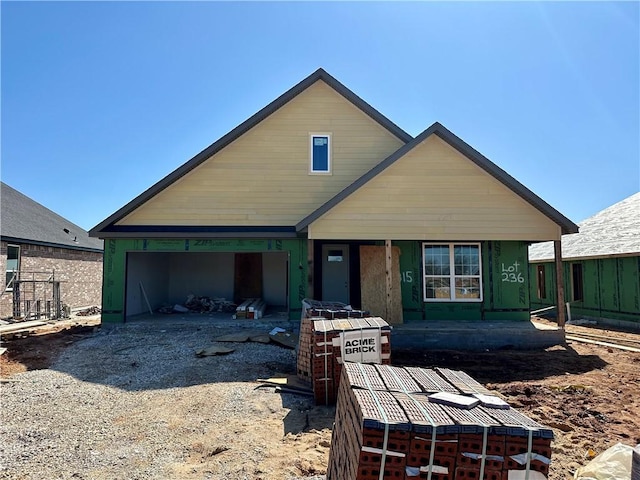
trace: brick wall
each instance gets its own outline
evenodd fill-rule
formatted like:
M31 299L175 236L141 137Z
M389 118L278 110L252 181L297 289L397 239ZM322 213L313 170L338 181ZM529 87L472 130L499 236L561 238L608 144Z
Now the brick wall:
M103 254L99 253L45 246L11 243L20 246L20 269L23 280L30 277L26 272L45 272L54 273L56 281L60 281L60 292L62 303L72 308L97 305L101 305L102 269ZM0 318L6 318L12 316L12 292L4 292L0 298ZM4 288L4 280L6 269L7 242L2 241L0 245L0 268L2 285ZM44 284L40 284L39 289L52 288Z

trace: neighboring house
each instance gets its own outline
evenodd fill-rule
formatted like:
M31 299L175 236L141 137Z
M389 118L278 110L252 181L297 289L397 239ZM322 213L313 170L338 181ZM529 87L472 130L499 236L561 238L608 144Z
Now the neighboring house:
M636 193L602 211L580 223L580 233L565 235L562 239L562 255L564 267L564 288L572 317L599 319L605 323L622 324L640 328L640 193ZM532 306L537 309L556 304L556 281L553 272L553 246L547 243L531 245L529 252Z
M0 298L0 318L32 318L40 316L58 318L65 308L72 309L101 304L103 241L89 237L86 231L36 202L2 182L0 186L0 268L4 272L2 290Z
M103 322L118 322L166 303L182 302L189 293L237 300L258 296L287 312L290 319L299 318L304 297L349 303L395 322L426 320L528 320L530 307L526 249L531 241L560 240L562 234L577 232L577 226L437 122L414 139L323 70L318 70L93 228L89 235L105 239Z

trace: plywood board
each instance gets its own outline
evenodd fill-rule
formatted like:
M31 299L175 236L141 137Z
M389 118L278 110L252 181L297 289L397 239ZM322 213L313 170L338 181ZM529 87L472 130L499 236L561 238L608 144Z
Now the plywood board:
M397 247L392 247L392 279L391 311L387 313L386 302L386 263L384 246L360 246L360 279L362 308L371 312L372 316L379 316L391 324L399 324L403 322L399 260L401 250Z

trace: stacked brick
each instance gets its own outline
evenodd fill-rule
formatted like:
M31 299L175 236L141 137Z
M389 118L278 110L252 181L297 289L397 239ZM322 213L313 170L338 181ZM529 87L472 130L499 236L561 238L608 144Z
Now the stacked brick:
M366 365L348 362L344 365L337 398L336 417L329 457L327 480L380 480L384 479L407 480L507 480L511 478L539 479L548 476L553 432L500 401L478 383L463 372L444 369L403 368L386 365ZM472 404L481 399L480 403L462 408L458 403L448 401L462 396Z
M390 326L380 317L358 317L328 319L324 317L313 316L301 320L298 350L297 367L298 377L311 384L316 404L330 405L335 403L345 356L357 361L388 364L390 360ZM320 311L311 309L306 312L311 315L317 315ZM356 311L356 315L363 315L367 312Z

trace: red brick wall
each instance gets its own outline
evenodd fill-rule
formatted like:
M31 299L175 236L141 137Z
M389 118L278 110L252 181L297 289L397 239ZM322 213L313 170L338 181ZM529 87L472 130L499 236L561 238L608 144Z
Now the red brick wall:
M54 273L55 280L60 282L60 292L62 303L72 308L101 305L102 269L103 254L99 253L45 246L11 243L20 246L20 268L22 279L31 278L27 272L43 272ZM0 298L0 318L6 318L12 316L12 292L4 292ZM7 241L0 243L0 269L2 286L4 291L4 281L6 269ZM39 289L52 288L44 284L40 284ZM40 274L37 278L43 278L44 274Z

